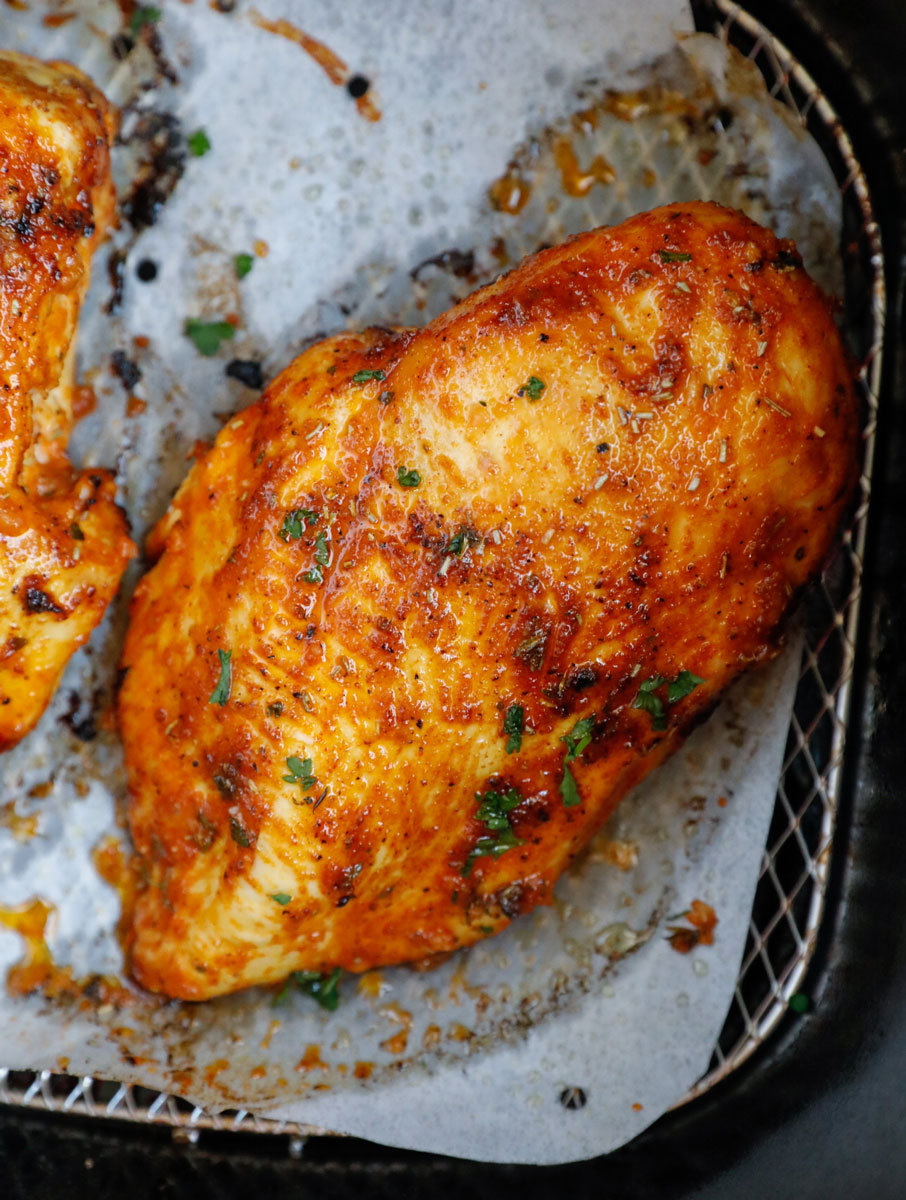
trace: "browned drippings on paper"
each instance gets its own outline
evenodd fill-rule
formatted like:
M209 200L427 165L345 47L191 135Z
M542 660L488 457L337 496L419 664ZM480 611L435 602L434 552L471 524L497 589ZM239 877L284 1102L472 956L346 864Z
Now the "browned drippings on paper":
M303 31L289 21L283 18L269 19L253 8L250 15L255 24L263 30L280 36L300 46L322 69L333 84L337 86L345 86L352 77L346 62L322 42ZM373 123L381 119L381 114L368 90L363 95L354 97L359 114Z

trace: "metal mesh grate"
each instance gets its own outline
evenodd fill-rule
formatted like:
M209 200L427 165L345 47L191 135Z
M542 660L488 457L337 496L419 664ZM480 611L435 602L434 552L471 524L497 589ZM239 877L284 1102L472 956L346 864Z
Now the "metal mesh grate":
M823 913L839 796L859 608L881 364L881 345L885 306L881 244L864 176L838 118L807 72L763 26L729 0L695 0L697 26L733 44L760 68L772 95L789 107L821 147L839 182L844 210L845 327L851 353L860 367L857 378L864 414L864 446L860 496L849 528L821 583L811 593L805 605L806 647L780 784L734 997L708 1072L686 1098L701 1094L744 1062L769 1035L784 1015L808 968ZM300 1153L305 1135L321 1131L260 1117L245 1110L212 1114L179 1098L142 1087L49 1072L0 1070L0 1103L99 1117L169 1124L178 1136L194 1141L202 1129L289 1134L291 1153Z

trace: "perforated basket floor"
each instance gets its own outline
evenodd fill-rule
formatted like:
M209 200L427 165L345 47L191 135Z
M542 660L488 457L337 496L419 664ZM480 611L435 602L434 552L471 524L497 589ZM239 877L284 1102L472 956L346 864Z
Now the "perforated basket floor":
M863 403L864 439L860 494L840 549L821 582L811 591L805 606L806 641L801 674L772 823L763 858L746 947L732 1003L708 1071L687 1098L701 1094L751 1056L778 1025L808 968L824 911L840 793L859 609L881 363L881 344L885 304L882 249L866 182L845 130L807 72L761 24L727 0L703 0L694 4L698 27L730 42L758 66L773 96L786 105L821 146L839 184L843 202L844 328L858 371L857 382ZM170 1124L177 1135L193 1140L203 1128L289 1134L290 1153L300 1153L304 1136L317 1131L262 1118L243 1110L213 1115L176 1097L146 1089L88 1077L78 1078L52 1073L0 1070L1 1103L93 1116ZM508 253L516 258L567 232L621 217L618 206L629 198L616 195L614 216L574 204L568 214L541 220L530 235L534 244L518 245L518 238L508 237ZM673 194L696 187L695 169L686 164L682 188L675 177L661 182ZM357 310L350 315L354 324L374 315Z

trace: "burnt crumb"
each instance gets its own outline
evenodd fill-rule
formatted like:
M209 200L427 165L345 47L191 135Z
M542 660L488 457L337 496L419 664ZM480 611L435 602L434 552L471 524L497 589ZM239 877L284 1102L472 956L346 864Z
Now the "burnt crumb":
M370 81L365 77L360 74L355 74L346 82L346 88L349 95L354 99L358 99L364 96L368 91L370 87Z
M127 391L132 391L142 377L142 372L138 365L121 350L115 350L111 356L111 367Z
M111 285L111 295L104 309L108 315L115 315L121 309L124 293L124 278L126 254L126 250L113 250L108 258L107 265L108 279Z
M59 615L64 614L64 609L58 605L48 593L38 587L30 586L25 590L24 605L26 611L33 614L42 613L51 613Z
M798 268L802 265L800 256L792 251L785 249L781 249L770 264L774 269L782 272L791 271Z
M606 442L602 442L596 445L596 453L605 453L609 451L611 446Z
M726 107L722 107L714 114L712 126L716 131L721 132L727 131L733 123L734 117L732 110Z
M185 168L186 156L185 141L180 120L171 112L153 109L142 112L131 106L124 111L120 141L123 145L140 147L140 161L135 177L122 203L123 214L136 234L155 224L162 208L175 188Z
M253 360L232 359L225 368L226 375L237 380L245 386L252 389L261 390L264 385L263 373L261 364Z
M211 0L211 6L217 11L226 14L232 13L235 9L236 5L236 0Z
M566 681L568 687L575 691L580 691L588 688L594 685L597 681L597 671L595 667L589 664L585 664L580 666L575 667L569 674Z
M475 263L474 251L470 250L464 252L457 249L451 248L424 260L410 271L410 277L416 280L424 269L430 266L435 266L460 278L467 278L473 274Z
M584 1108L588 1099L586 1091L580 1087L573 1086L562 1089L558 1098L561 1105L570 1112Z
M67 711L60 716L61 723L65 724L79 741L88 742L93 741L98 733L94 717L89 702L83 700L77 691L71 690L69 694Z
M133 38L124 32L120 32L112 37L111 42L111 51L114 58L118 61L124 61L134 48L135 43Z
M763 259L759 259L746 263L744 269L746 273L758 273L763 270L765 264Z
M157 263L150 259L142 259L137 265L136 270L136 274L139 280L143 282L151 282L157 277L158 271Z
M341 908L351 901L355 897L352 895L345 895L339 899L336 903L336 908Z

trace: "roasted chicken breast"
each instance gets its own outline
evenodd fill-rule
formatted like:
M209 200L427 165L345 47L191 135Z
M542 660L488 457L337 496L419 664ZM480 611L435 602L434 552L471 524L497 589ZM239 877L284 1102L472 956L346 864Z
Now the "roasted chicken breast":
M39 719L71 654L86 641L116 590L126 562L134 551L123 516L114 503L114 481L105 470L74 471L66 458L74 385L74 336L78 312L88 284L90 257L113 218L115 197L108 163L113 120L104 98L85 75L66 63L45 64L10 51L0 53L0 458L0 751L14 745Z
M374 330L327 339L297 358L257 403L231 421L189 475L149 543L159 559L136 592L118 706L129 774L131 828L143 875L134 921L134 976L150 990L196 1000L283 978L292 970L362 969L423 958L476 942L551 896L554 883L630 788L670 754L740 672L777 654L782 620L799 589L821 569L852 488L859 434L850 373L827 305L792 248L736 212L702 203L666 207L540 253L419 331Z

